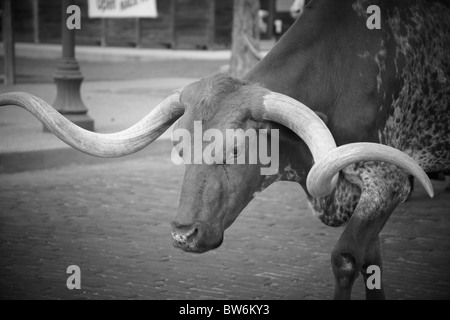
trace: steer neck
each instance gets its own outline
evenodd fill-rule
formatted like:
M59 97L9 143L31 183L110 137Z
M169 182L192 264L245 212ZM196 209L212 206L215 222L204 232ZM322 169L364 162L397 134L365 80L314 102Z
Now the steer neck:
M275 181L285 181L298 182L306 191L306 177L313 164L312 156L306 144L297 136L290 131L284 128L280 129L280 147L279 151L280 153L278 174L273 176L267 176L263 183L264 184L263 189Z
M321 198L314 198L307 192L306 183L307 175L313 164L312 156L306 144L299 138L287 129L280 129L280 153L278 174L274 175L266 176L263 180L259 191L262 191L273 183L279 181L287 181L299 183L305 191L309 202L316 216L325 224L331 226L340 226L346 223L351 217L360 197L361 190L359 185L342 173L340 173L338 183L335 190L328 196Z

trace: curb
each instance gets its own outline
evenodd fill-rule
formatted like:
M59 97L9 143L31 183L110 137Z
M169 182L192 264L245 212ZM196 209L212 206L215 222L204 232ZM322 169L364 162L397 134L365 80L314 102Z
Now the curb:
M190 50L147 49L143 48L100 47L90 46L76 46L76 57L78 61L95 62L102 62L107 61L111 62L128 61L144 61L167 60L229 60L231 57L231 50L208 51ZM57 59L61 57L61 45L51 44L15 43L15 51L16 57L36 59ZM3 43L0 43L0 52L3 52Z

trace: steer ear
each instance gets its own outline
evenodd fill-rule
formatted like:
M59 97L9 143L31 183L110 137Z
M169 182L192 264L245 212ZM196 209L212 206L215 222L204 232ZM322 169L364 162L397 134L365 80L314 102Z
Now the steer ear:
M327 125L328 125L328 116L321 112L315 111L315 112L323 122Z

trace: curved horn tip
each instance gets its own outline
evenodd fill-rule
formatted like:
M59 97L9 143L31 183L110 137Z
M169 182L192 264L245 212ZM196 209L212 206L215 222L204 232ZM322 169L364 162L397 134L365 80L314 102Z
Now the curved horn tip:
M308 190L313 196L322 195L329 190L329 186L330 177L352 163L364 161L380 161L389 163L401 168L418 179L427 192L432 199L434 194L432 185L426 173L414 159L406 153L402 151L389 146L375 143L359 142L361 143L352 143L340 146L334 149L327 154L318 162L312 167L309 173L307 182Z
M429 178L427 177L428 178L424 181L421 181L421 182L424 187L430 198L434 198L434 189Z
M339 175L339 173L335 174L329 183L319 184L317 184L317 177L313 177L315 176L315 173L311 174L311 170L309 175L308 173L307 182L307 190L310 195L316 198L322 198L328 196L336 187L338 181Z

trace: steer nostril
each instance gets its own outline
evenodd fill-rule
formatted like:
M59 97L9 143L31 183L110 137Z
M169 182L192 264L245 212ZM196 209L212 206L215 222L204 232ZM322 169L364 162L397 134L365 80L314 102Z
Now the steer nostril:
M199 225L195 225L190 227L183 225L180 229L180 225L179 224L177 228L176 225L172 232L172 237L176 246L186 247L187 246L194 245L196 241L196 238L198 238L200 231Z
M223 238L223 232L219 233L206 223L201 221L193 221L190 223L181 223L177 222L172 222L172 228L171 232L172 236L172 243L175 248L188 252L192 252L201 253L216 248L221 245Z
M198 233L198 228L194 228L194 229L187 233L186 236L187 240L189 241L194 240Z

